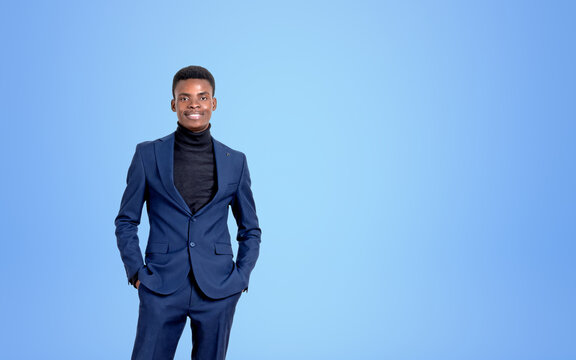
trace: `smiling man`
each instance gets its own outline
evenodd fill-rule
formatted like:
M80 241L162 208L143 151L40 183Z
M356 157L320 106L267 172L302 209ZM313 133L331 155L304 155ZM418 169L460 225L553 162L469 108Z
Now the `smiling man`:
M213 92L211 80L190 78L177 81L174 88L174 98L171 102L172 111L176 112L179 124L193 132L201 132L205 130L209 127L209 122L211 117L212 111L216 110L217 100L213 96Z
M189 66L178 71L173 78L171 107L178 119L176 132L157 140L138 144L127 175L127 184L115 222L117 242L129 282L137 288L140 301L138 324L132 359L173 359L178 342L188 318L192 331L192 360L221 360L225 359L235 308L242 292L248 289L249 276L258 258L261 234L251 189L251 183L245 155L228 147L214 139L210 133L210 118L217 106L214 77L207 69L197 66ZM144 203L147 209L150 231L143 259L137 232ZM238 252L235 259L227 224L229 207L237 223Z

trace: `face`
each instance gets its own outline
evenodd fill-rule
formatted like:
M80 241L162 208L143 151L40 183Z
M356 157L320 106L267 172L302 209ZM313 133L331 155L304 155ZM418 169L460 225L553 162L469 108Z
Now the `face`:
M172 111L176 112L180 124L189 130L195 132L199 132L208 128L212 112L216 109L217 103L216 98L212 98L213 89L209 82L204 79L188 79L179 81L176 85L174 92L175 99L171 100L171 105Z

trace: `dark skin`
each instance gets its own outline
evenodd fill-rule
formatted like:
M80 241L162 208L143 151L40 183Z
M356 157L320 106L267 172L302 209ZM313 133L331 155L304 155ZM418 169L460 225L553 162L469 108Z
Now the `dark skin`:
M171 100L171 110L177 113L178 121L184 127L194 132L201 132L208 128L212 112L217 108L217 100L213 95L213 91L212 87L208 81L204 79L188 79L179 81L176 85L174 92L175 98Z
M178 122L187 129L194 132L201 132L208 128L212 112L217 108L217 100L213 95L213 91L212 87L208 81L204 79L188 79L179 81L176 85L174 92L175 98L171 100L171 110L177 113ZM134 286L138 289L141 281L137 280Z

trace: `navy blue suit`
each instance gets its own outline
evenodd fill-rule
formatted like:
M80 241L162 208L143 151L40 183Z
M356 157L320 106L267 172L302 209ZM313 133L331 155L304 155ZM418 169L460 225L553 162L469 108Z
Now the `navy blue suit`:
M145 286L146 294L164 298L168 295L181 293L186 286L195 287L196 295L207 301L214 301L237 296L248 287L249 277L258 257L261 233L251 190L251 183L245 155L213 139L217 192L209 203L193 214L175 186L173 181L174 133L157 140L138 144L128 172L127 184L115 222L118 247L129 279L137 273L141 284ZM146 205L150 226L150 230L143 260L137 232L144 203ZM238 227L237 235L238 251L235 262L227 223L230 206ZM138 328L143 327L142 304ZM165 354L149 358L161 358Z

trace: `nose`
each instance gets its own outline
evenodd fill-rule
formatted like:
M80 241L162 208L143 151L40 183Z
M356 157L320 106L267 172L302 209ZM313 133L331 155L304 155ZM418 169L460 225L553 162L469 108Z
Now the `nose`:
M190 108L194 108L199 107L199 104L196 99L191 99L188 103L187 107Z

